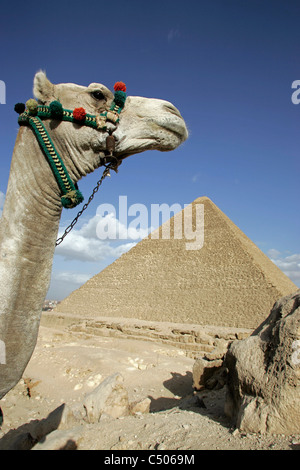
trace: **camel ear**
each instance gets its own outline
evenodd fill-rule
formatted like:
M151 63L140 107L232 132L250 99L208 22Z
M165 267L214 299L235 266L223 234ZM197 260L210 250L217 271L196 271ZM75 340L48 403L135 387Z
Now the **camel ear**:
M41 71L37 72L34 78L33 92L35 97L40 101L44 103L54 98L54 86L47 78L45 72Z

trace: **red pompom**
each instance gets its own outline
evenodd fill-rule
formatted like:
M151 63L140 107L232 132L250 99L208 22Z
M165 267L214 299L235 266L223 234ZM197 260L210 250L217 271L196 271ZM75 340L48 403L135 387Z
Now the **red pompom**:
M114 86L114 90L117 91L121 91L126 92L126 85L122 82L116 82Z
M75 108L73 112L73 116L75 120L80 121L84 121L86 116L86 112L84 108L80 107L81 108Z

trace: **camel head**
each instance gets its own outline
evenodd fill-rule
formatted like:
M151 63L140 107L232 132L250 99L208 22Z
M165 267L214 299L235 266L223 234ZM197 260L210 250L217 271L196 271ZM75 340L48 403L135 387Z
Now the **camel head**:
M99 167L103 158L107 154L106 141L109 134L113 136L115 143L114 156L120 161L129 156L148 150L170 151L176 148L187 138L188 134L185 124L178 110L171 103L158 99L152 99L134 96L128 96L120 113L118 122L106 121L106 129L95 129L75 123L63 122L52 120L47 122L49 134L64 159L69 157L70 161L64 161L75 181ZM55 100L60 102L64 109L74 110L76 108L83 108L88 114L98 116L108 111L114 101L114 94L105 86L99 83L91 83L88 87L70 83L53 84L49 81L44 72L39 72L35 75L33 92L38 101L39 105L48 105Z

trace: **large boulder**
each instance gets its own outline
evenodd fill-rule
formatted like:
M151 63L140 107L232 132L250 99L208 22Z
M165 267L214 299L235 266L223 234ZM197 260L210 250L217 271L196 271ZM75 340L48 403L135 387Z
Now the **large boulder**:
M86 396L83 402L83 406L86 412L86 416L89 423L94 423L98 422L103 414L116 418L129 414L129 410L128 393L123 384L124 380L123 376L119 373L115 373L107 378L91 392Z
M229 348L225 358L225 364L228 369L227 394L225 408L226 414L232 418L237 428L247 432L262 432L290 434L300 433L300 289L293 294L282 298L275 303L268 318L247 338L241 341L234 341Z

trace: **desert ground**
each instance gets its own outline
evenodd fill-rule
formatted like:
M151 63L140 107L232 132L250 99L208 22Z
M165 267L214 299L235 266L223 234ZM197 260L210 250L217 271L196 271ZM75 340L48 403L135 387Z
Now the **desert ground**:
M192 371L195 360L187 356L183 350L160 342L105 336L89 336L70 331L66 328L52 328L41 326L37 346L21 381L0 402L4 417L0 433L0 449L34 449L36 445L52 449L103 450L158 450L197 451L206 450L300 450L300 436L245 434L234 428L224 413L225 387L219 390L203 390L196 393L193 388ZM120 373L124 379L123 385L127 390L130 404L147 399L151 407L131 415L114 418L104 414L98 423L89 423L83 419L62 425L59 419L54 419L67 404L68 409L79 410L86 394L115 372ZM60 438L69 444L49 444L48 437L60 429Z

